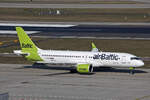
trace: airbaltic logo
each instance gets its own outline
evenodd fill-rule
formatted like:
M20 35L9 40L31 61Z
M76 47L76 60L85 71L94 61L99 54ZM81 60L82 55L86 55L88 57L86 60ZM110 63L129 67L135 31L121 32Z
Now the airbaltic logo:
M119 60L120 59L118 55L114 54L97 54L96 56L95 54L93 58L95 59L108 60Z
M22 48L32 48L32 44L27 43L27 44L22 43Z

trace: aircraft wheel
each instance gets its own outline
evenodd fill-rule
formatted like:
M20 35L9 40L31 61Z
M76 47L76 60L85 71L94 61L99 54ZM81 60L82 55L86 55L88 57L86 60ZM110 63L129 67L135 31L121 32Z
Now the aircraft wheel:
M77 70L76 69L72 69L71 68L70 73L77 73Z
M36 67L45 66L45 64L41 63L34 63L32 66Z

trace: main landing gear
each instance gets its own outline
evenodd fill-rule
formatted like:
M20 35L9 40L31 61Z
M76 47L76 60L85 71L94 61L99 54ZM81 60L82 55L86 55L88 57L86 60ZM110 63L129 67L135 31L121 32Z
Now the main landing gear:
M38 67L45 66L45 64L41 63L35 63L31 65L34 67Z
M77 73L77 70L75 68L71 68L73 69L70 69L70 73Z

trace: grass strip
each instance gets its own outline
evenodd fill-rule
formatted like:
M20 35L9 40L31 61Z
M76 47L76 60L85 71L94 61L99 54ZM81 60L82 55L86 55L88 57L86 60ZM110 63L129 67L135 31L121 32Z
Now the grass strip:
M69 8L55 9L57 8L53 9L43 8L42 9L38 8L18 8L20 9L14 8L0 8L0 20L7 21L43 21L48 22L46 21L55 22L150 22L150 10L149 8L125 9L104 9L99 9L101 8L95 9L85 9L73 8L67 9Z

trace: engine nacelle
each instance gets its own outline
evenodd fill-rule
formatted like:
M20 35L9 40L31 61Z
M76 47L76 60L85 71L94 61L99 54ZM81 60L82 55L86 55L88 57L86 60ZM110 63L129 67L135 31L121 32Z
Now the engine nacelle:
M77 72L82 73L92 73L93 71L93 66L89 64L78 64L77 67Z

